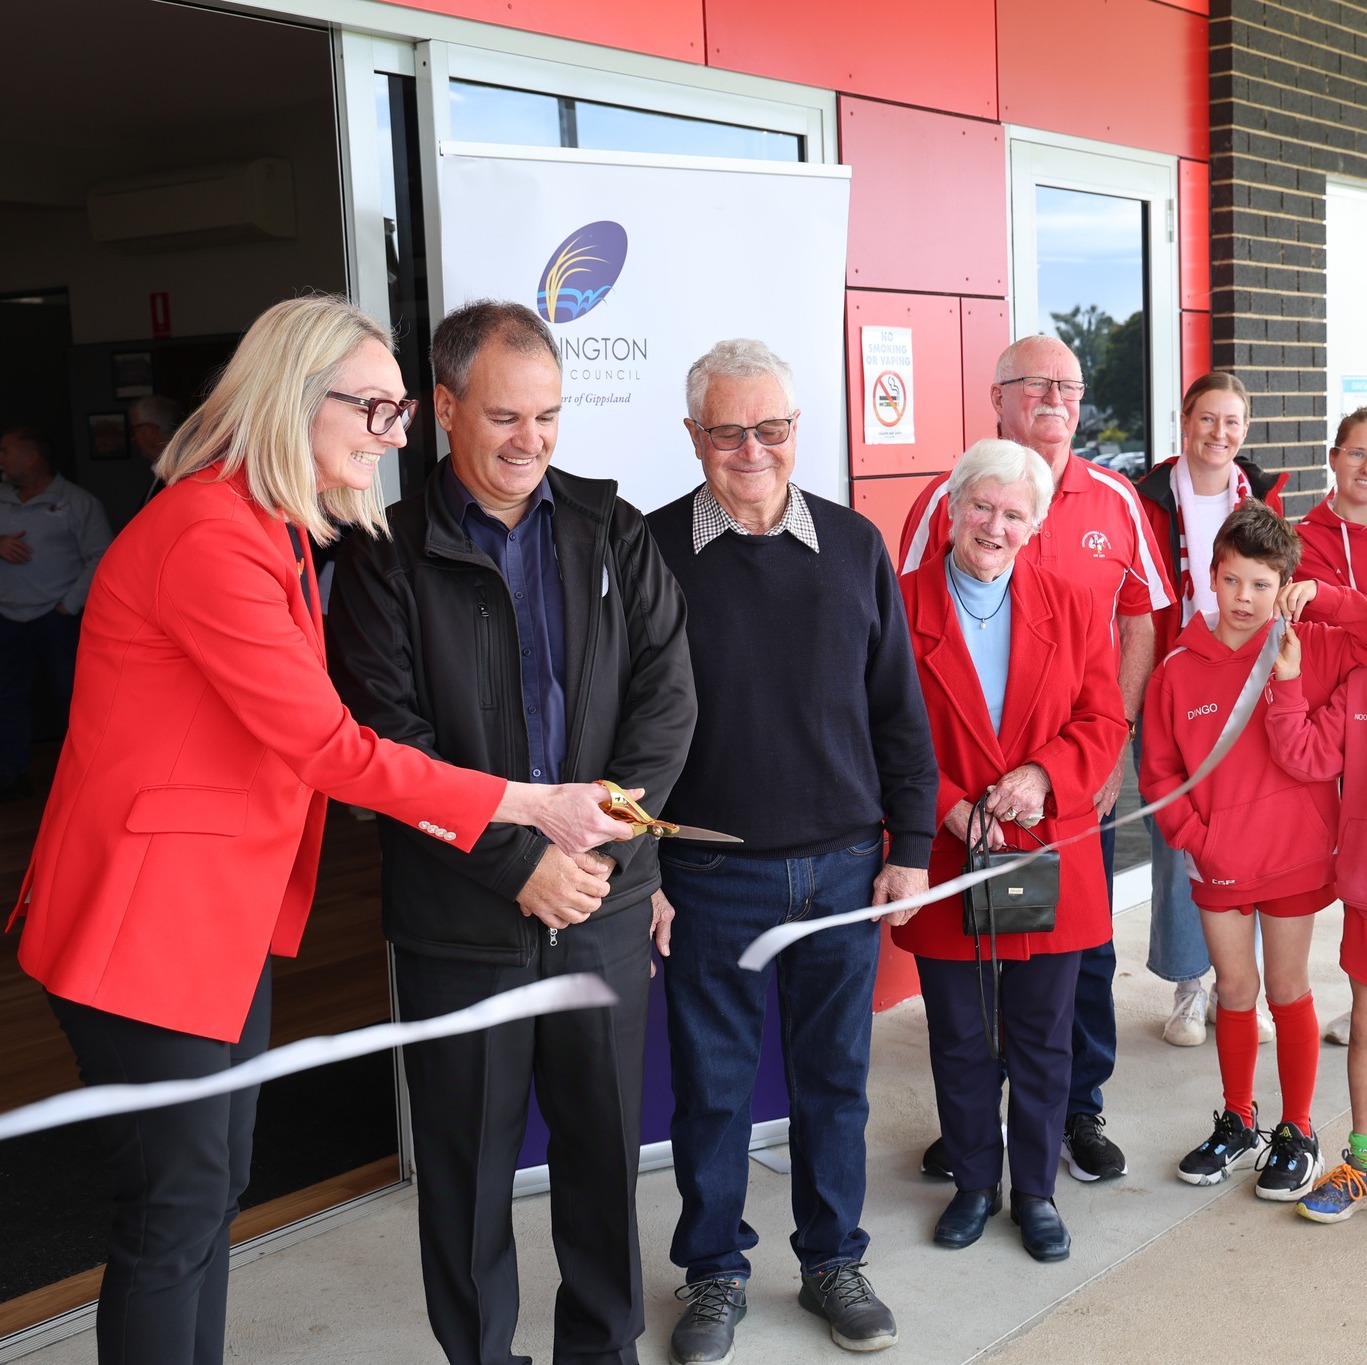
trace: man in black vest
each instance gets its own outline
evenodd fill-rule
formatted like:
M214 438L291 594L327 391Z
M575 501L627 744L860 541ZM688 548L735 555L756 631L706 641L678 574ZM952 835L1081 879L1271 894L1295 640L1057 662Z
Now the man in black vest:
M702 487L647 517L661 552L684 591L700 716L689 757L666 810L667 818L742 836L740 855L673 839L659 852L664 893L677 911L665 974L676 1112L670 1130L682 1208L670 1255L686 1271L688 1307L672 1334L671 1359L678 1365L730 1361L757 1233L744 1222L750 1116L769 974L740 970L737 956L763 930L792 919L822 917L903 898L926 889L938 776L896 577L878 531L866 518L793 485L798 416L789 367L759 341L726 341L696 362L687 377L688 428L706 478ZM872 920L813 934L782 951L777 960L781 1024L789 1085L794 1247L801 1269L800 1305L826 1319L834 1342L853 1351L877 1350L897 1342L896 1323L861 1271L869 1236L859 1226L865 1190L866 1085L880 929Z

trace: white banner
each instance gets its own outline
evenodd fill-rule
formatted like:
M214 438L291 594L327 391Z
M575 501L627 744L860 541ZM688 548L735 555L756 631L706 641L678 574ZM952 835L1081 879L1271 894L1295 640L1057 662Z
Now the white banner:
M721 338L754 337L768 344L793 367L800 418L795 479L800 486L838 502L847 502L843 318L849 167L505 147L448 142L441 145L440 182L444 311L480 297L515 300L536 309L550 323L564 358L564 406L555 463L573 474L616 479L624 498L646 511L696 487L702 474L685 429L684 382L689 365Z

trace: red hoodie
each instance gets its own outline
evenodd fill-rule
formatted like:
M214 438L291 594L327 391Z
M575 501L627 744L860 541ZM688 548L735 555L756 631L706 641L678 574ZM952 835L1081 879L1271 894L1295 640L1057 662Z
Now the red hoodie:
M1335 876L1340 897L1349 904L1367 905L1367 770L1367 669L1359 667L1336 689L1328 702L1312 713L1300 677L1272 684L1265 720L1273 758L1286 772L1305 783L1332 781L1342 774L1343 788L1338 830Z
M1184 851L1198 904L1233 906L1315 890L1333 880L1333 849L1338 817L1338 786L1331 778L1304 784L1273 762L1263 717L1273 688L1267 687L1243 733L1220 765L1192 790L1154 815L1169 846ZM1204 614L1197 614L1180 633L1177 647L1156 669L1147 687L1140 787L1146 801L1155 801L1180 785L1212 750L1266 639L1268 625L1236 651L1214 637ZM1367 662L1367 596L1323 584L1296 628L1302 644L1302 688L1311 705L1322 705L1356 664ZM1312 622L1311 618L1350 627L1343 630Z
M1332 495L1319 503L1302 519L1297 528L1303 547L1301 562L1294 576L1299 580L1317 580L1355 589L1367 594L1367 526L1344 520L1333 509Z

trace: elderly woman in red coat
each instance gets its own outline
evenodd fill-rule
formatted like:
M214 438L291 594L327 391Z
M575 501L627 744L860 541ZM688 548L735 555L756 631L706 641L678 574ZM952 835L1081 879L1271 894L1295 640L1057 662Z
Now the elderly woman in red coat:
M1087 591L1015 557L1044 520L1054 489L1048 466L1036 453L1013 442L989 439L972 445L955 467L947 489L952 531L947 551L901 579L910 631L941 770L930 884L946 882L963 872L971 808L985 793L989 847L1027 850L1038 846L1023 825L1046 842L1067 840L1095 828L1094 797L1120 755L1127 731L1107 628ZM937 1244L958 1249L976 1241L1000 1206L1004 1142L999 1118L1004 1066L1010 1080L1006 1146L1011 1168L1011 1211L1026 1250L1039 1261L1066 1258L1071 1240L1052 1200L1070 1080L1073 999L1080 952L1109 940L1112 931L1098 834L1062 849L1056 927L1048 934L998 934L1002 1060L991 1053L981 1001L994 1011L991 964L976 964L973 938L965 935L960 897L929 905L892 934L897 945L916 954L926 1008L940 1122L958 1189L934 1232Z

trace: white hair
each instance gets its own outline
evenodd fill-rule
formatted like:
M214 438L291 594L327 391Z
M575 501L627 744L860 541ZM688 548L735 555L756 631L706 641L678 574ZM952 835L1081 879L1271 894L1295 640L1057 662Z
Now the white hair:
M949 515L953 520L966 495L981 481L991 481L1004 486L1023 481L1033 484L1034 496L1033 525L1036 529L1046 517L1054 492L1053 476L1047 463L1038 453L1016 442L1004 439L991 438L977 441L960 457L950 475L947 486L947 500Z
M708 388L713 379L723 377L742 379L763 376L773 377L780 385L789 411L784 416L790 415L796 404L791 367L764 343L755 339L738 338L720 341L690 367L686 381L686 404L689 417L695 422L700 422Z

